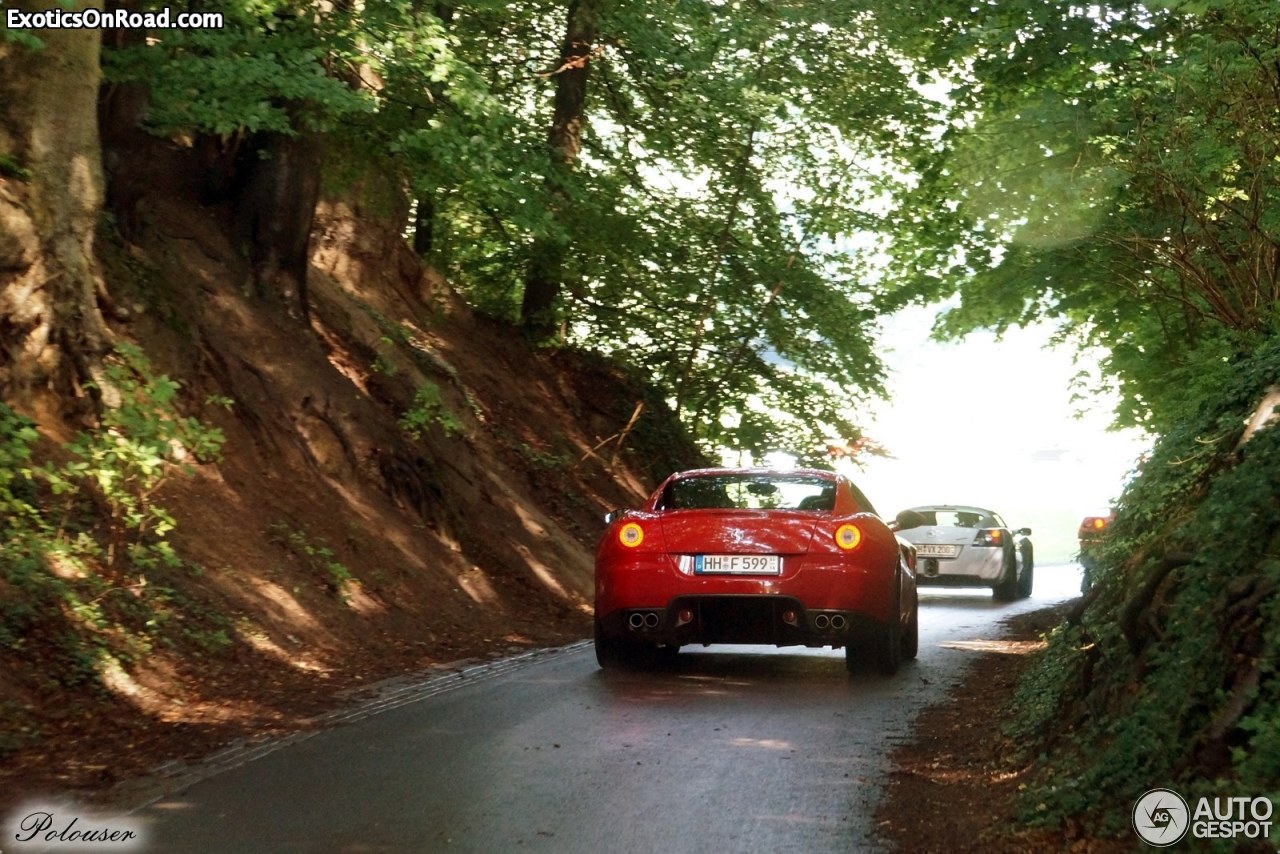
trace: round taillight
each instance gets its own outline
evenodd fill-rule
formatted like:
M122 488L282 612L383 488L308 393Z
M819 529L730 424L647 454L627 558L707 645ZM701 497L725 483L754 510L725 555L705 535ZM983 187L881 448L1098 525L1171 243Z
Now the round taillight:
M845 524L837 528L834 534L834 539L839 548L846 550L851 550L857 548L860 544L862 540L862 532L856 525L850 524Z
M623 525L619 530L618 537L620 543L624 546L631 548L637 547L643 542L644 536L644 532L641 526L635 522L631 522Z
M1095 518L1092 522L1093 527L1097 530L1105 528L1107 523L1105 519L1101 518Z

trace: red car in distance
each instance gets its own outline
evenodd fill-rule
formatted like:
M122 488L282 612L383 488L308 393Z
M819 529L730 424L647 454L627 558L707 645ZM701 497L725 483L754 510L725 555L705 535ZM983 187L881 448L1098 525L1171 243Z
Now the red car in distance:
M1104 515L1090 515L1083 518L1078 528L1079 551L1078 558L1083 571L1082 580L1082 591L1092 586L1094 573L1097 568L1096 552L1115 520L1115 511L1113 510Z
M1096 543L1101 539L1110 525L1114 520L1114 511L1106 515L1092 515L1084 517L1078 528L1078 538L1082 551L1087 547Z
M918 611L913 548L876 514L870 502L850 480L833 472L813 469L753 469L700 469L675 473L660 485L641 509L611 513L597 548L595 567L595 649L601 668L617 668L676 653L684 645L721 643L843 648L850 672L868 658L883 674L895 673L903 659L915 658L918 647Z

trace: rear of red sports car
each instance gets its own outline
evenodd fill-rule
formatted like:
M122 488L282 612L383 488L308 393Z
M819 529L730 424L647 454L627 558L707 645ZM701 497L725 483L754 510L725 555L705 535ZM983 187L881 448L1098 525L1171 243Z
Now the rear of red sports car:
M851 482L835 473L814 470L708 469L677 473L661 485L642 509L614 514L598 545L596 560L596 652L601 667L627 666L650 655L674 654L683 645L725 643L845 648L850 670L868 654L883 672L895 672L902 657L915 657L918 631L916 594L909 547L900 541Z

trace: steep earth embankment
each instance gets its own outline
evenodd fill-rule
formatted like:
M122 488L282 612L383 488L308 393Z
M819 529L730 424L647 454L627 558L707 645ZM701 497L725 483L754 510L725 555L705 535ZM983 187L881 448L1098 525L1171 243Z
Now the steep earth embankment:
M188 154L168 146L136 160L137 172L128 183L127 238L108 224L98 240L118 338L139 342L156 371L181 382L178 407L225 435L220 461L196 466L191 477L170 477L155 499L177 519L170 540L186 564L181 568L124 568L90 589L72 573L58 588L65 598L27 607L16 579L0 577L6 627L19 640L0 652L0 797L6 802L59 793L89 798L158 765L192 760L223 744L296 728L348 698L348 690L389 676L590 635L591 553L604 511L637 502L663 472L700 461L657 395L598 358L570 351L534 350L513 327L475 316L405 245L396 193L352 186L322 202L311 242L309 325L282 304L245 295L246 263L232 240L224 211L202 204L181 171L191 167ZM74 427L41 422L38 454L55 455ZM71 601L75 589L95 590L88 612Z

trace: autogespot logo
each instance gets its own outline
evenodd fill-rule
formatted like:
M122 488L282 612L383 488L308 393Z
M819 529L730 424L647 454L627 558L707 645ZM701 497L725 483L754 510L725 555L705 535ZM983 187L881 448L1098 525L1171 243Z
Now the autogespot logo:
M1178 843L1187 833L1189 826L1189 812L1187 803L1181 796L1169 789L1157 788L1146 792L1135 804L1132 814L1133 827L1142 840L1155 847L1166 847Z

